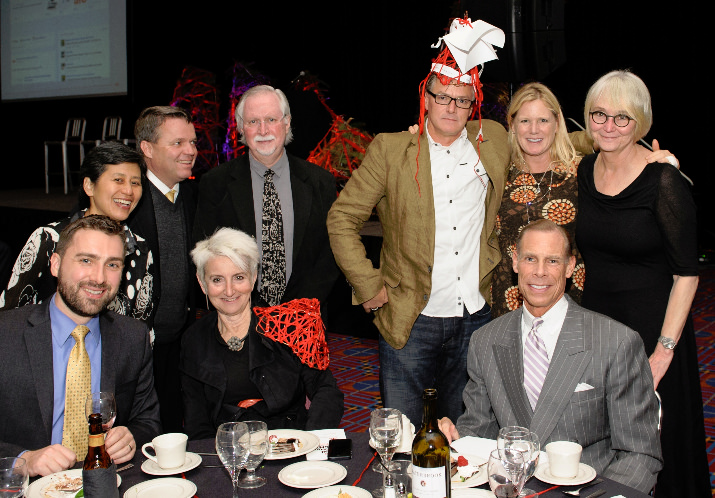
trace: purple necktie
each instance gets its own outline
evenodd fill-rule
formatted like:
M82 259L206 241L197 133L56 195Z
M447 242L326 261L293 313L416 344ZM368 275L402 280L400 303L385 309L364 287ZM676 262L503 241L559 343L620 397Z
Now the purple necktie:
M527 336L524 349L524 385L532 410L534 410L538 400L549 366L549 361L544 342L537 330L544 320L536 318L533 322L532 327Z

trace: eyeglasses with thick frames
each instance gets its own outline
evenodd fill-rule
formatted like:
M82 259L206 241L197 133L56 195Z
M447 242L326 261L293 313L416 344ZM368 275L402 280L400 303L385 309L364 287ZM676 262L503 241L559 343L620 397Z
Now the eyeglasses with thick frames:
M625 127L629 125L630 121L634 119L624 114L618 114L614 116L607 114L601 111L591 111L589 113L593 122L597 124L605 124L609 118L613 118L614 124L618 127Z
M425 90L425 92L432 96L437 104L442 105L449 105L453 100L458 108L469 109L473 105L474 101L466 98L460 97L455 98L448 95L442 94L436 94L429 90Z

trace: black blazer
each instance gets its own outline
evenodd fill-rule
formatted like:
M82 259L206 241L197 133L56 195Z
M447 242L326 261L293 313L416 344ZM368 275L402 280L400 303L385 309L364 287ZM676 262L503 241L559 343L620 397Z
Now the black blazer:
M4 407L0 427L0 455L16 455L25 450L35 450L51 444L53 409L53 362L49 299L40 304L24 306L0 313L0 406ZM102 347L101 389L115 392L117 407L116 426L127 426L132 433L138 448L161 433L158 402L153 383L152 354L147 327L143 322L108 311L100 314L100 328Z
M238 408L224 406L227 377L219 348L223 347L216 338L218 314L214 311L196 322L186 331L182 339L180 368L181 372L185 419L185 431L191 439L213 438L220 424L230 420L223 420L221 416L233 410L233 417L238 420L260 419L267 422L269 429L284 428L312 430L338 427L344 411L344 398L330 370L320 370L304 365L288 346L273 341L258 333L255 328L256 318L254 314L249 331L249 378L261 394L263 400L246 411ZM305 410L306 395L311 401L310 410Z
M302 298L317 298L323 306L339 274L330 246L326 225L327 214L337 196L335 180L332 174L316 165L287 154L289 163L291 187L293 197L294 215L293 269L281 302ZM241 230L255 237L256 229L249 156L247 154L220 165L203 175L199 185L199 197L194 228L194 240L201 240L212 234L218 227L229 227Z

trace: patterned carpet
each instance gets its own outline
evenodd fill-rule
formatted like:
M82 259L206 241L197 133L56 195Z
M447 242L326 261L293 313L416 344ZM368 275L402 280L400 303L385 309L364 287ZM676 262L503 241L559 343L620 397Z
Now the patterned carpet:
M347 431L359 432L365 431L369 424L370 411L381 404L378 379L379 369L376 339L359 338L330 333L328 337L331 359L331 368L345 397L345 412L340 426ZM711 473L711 483L715 489L715 267L701 269L700 282L693 306L693 313L701 374L701 382L705 414L706 442Z

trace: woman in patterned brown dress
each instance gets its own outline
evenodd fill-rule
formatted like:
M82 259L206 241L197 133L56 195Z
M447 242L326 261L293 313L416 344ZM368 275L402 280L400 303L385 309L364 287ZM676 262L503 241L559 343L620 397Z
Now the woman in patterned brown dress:
M521 306L522 297L518 289L516 275L512 268L512 255L517 237L523 227L531 221L542 218L550 219L565 228L573 240L576 219L578 184L576 179L577 167L581 158L570 141L560 105L550 89L539 83L528 83L520 88L514 95L507 113L511 159L507 179L497 220L497 230L502 259L495 271L492 282L492 319ZM576 266L566 291L580 303L585 273L580 253L575 248Z

